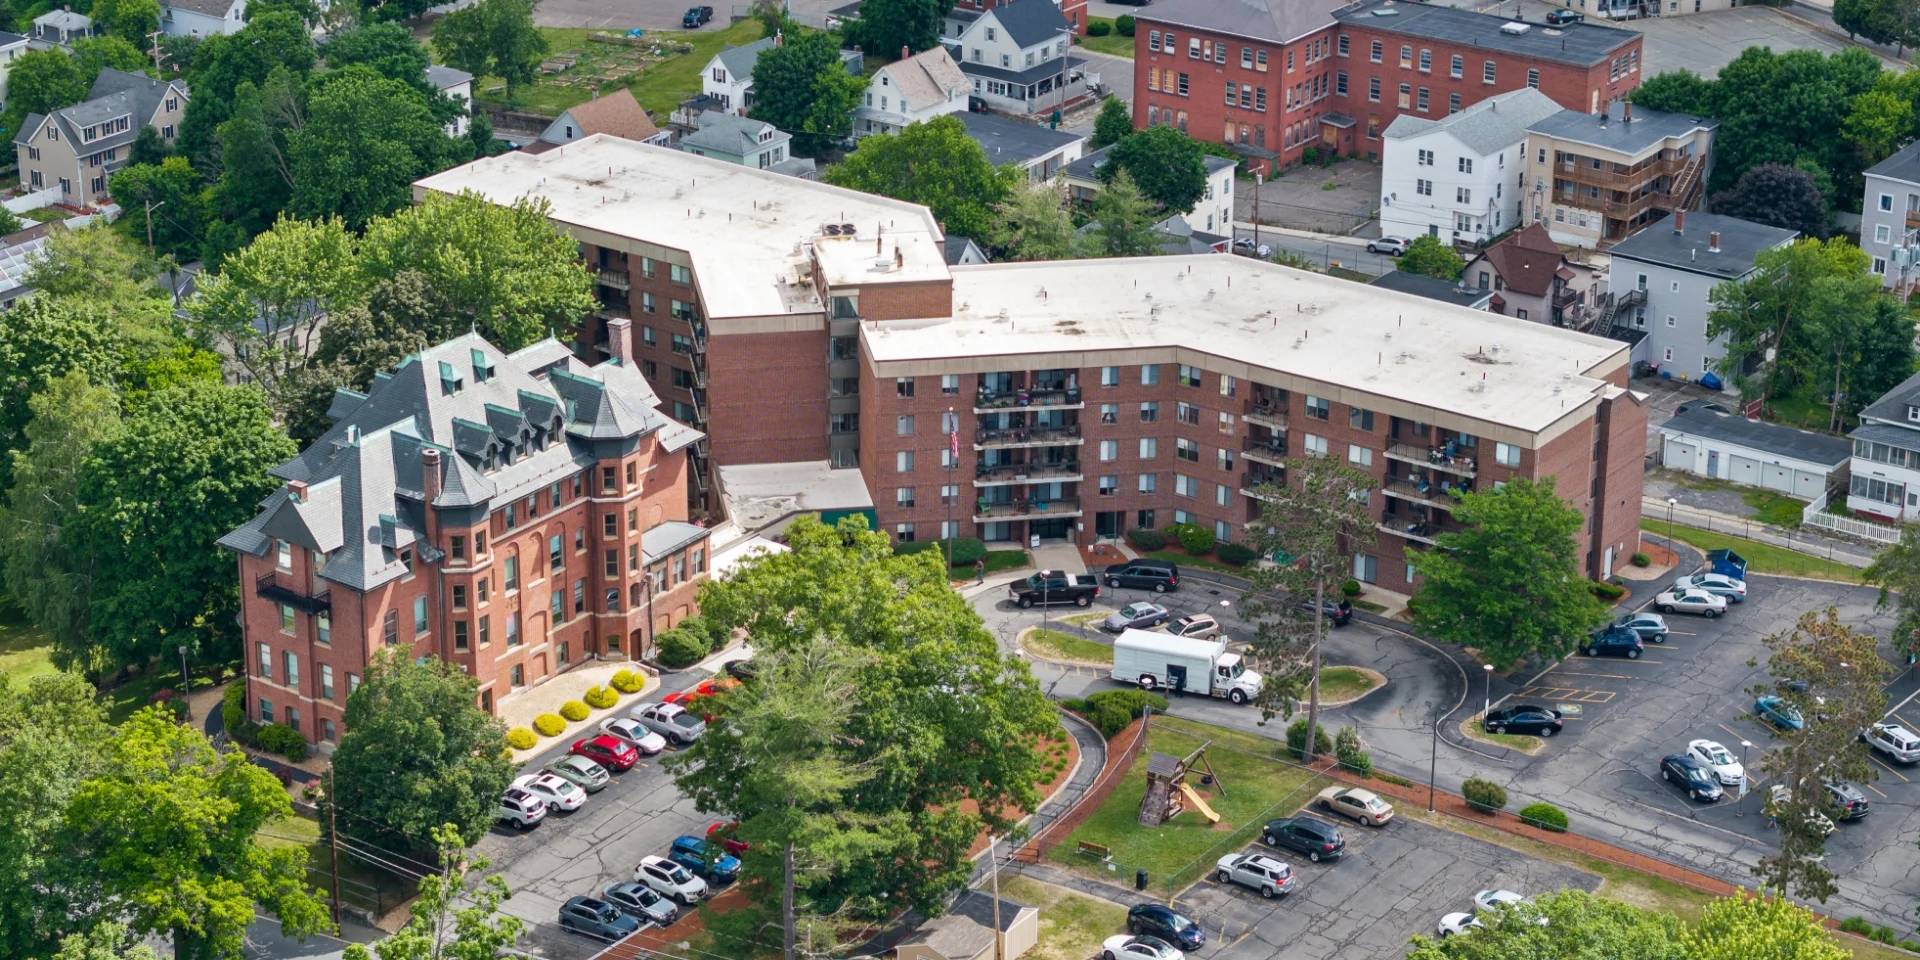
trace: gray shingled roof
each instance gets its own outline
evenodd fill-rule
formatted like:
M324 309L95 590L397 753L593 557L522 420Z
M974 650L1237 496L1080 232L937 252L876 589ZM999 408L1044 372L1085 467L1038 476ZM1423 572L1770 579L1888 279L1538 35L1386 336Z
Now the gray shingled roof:
M469 83L475 78L472 74L462 70L437 64L429 64L425 69L425 74L428 82L434 85L436 89L444 91L462 83Z
M177 9L223 19L229 14L236 0L163 0L162 4L163 8Z
M1325 27L1334 21L1333 12L1344 5L1345 0L1163 0L1135 14L1140 21L1206 30L1273 42L1289 41Z
M774 46L774 38L769 37L741 46L726 46L717 56L732 78L746 78L750 77L761 53Z
M1008 163L1025 164L1054 153L1074 143L1085 139L1084 135L1052 129L1044 125L1027 123L994 114L975 113L970 111L957 114L967 128L968 135L982 147L991 163L996 167Z
M1920 406L1920 374L1915 374L1864 408L1859 416L1863 420L1879 420L1902 424L1908 423L1907 406Z
M1111 145L1085 154L1080 158L1065 167L1063 173L1069 178L1087 181L1094 181L1098 179L1097 172L1107 159ZM1238 166L1235 160L1210 154L1203 156L1203 161L1210 176L1224 169Z
M1085 65L1086 58L1070 54L1066 57L1036 62L1033 66L1020 69L1001 68L996 65L962 60L956 53L960 48L956 44L948 44L949 55L956 61L964 74L1021 85L1037 83L1044 78L1055 77Z
M649 563L678 551L695 542L707 537L712 530L691 523L676 521L665 521L642 534L641 545L643 560Z
M1388 140L1402 139L1426 132L1445 132L1465 146L1483 156L1512 146L1525 140L1529 125L1561 111L1561 107L1545 94L1534 88L1524 87L1483 101L1444 118L1427 119L1405 114L1395 119L1384 133Z
M1371 0L1341 9L1333 19L1358 26L1465 47L1475 47L1554 62L1588 66L1605 63L1640 36L1636 31L1586 22L1551 27L1542 22L1527 22L1528 30L1517 35L1504 32L1502 28L1515 21L1499 16L1434 4Z
M744 157L789 141L791 136L764 121L710 110L702 113L698 118L698 129L681 137L680 144L718 151L729 155ZM762 143L759 138L765 130L773 130L774 137Z
M1391 270L1369 283L1374 286L1461 306L1476 307L1491 297L1493 292L1461 287L1458 283L1433 277L1396 270Z
M82 156L132 143L142 126L149 123L170 91L177 92L182 98L189 96L186 86L176 81L159 81L143 75L109 68L101 70L83 103L53 111L54 121ZM120 116L131 116L128 129L84 142L81 133L85 127ZM28 117L16 135L15 144L25 143L39 128L44 116L35 114Z
M1851 458L1852 444L1847 439L1795 429L1778 424L1749 420L1737 414L1717 410L1702 401L1682 405L1673 417L1659 427L1664 432L1691 434L1732 444L1778 456L1831 466L1839 465Z
M1069 22L1053 0L1015 0L1013 2L995 6L989 11L1012 40L1023 49L1065 39L1064 31L1070 27Z
M1727 279L1744 276L1754 268L1755 258L1761 252L1791 240L1799 235L1797 231L1756 223L1722 215L1693 211L1685 213L1685 233L1676 231L1677 217L1669 217L1645 227L1616 244L1610 252L1613 259L1646 262ZM1720 237L1717 247L1711 245L1715 233Z
M1887 178L1907 183L1920 185L1920 140L1907 145L1867 170L1866 175Z
M1630 155L1637 154L1658 146L1668 138L1685 136L1700 129L1717 130L1720 121L1712 118L1637 107L1631 110L1631 121L1616 117L1602 122L1603 114L1589 114L1574 110L1564 110L1548 116L1529 126L1530 131Z

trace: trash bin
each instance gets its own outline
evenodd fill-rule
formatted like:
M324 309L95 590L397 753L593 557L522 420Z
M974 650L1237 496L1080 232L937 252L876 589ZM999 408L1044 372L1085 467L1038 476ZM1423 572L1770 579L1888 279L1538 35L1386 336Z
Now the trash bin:
M1148 875L1146 870L1139 868L1136 872L1135 882L1136 890L1144 891L1147 886Z

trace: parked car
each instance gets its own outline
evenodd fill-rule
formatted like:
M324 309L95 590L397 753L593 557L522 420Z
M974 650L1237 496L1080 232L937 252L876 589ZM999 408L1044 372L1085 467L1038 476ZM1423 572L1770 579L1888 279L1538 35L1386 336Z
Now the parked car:
M1869 813L1870 805L1864 792L1856 785L1846 782L1828 781L1823 784L1831 807L1838 811L1838 820L1852 820L1865 817Z
M1099 584L1095 576L1043 570L1023 579L1012 581L1008 586L1008 598L1024 609L1037 605L1046 606L1064 604L1087 607L1099 596Z
M635 870L634 881L648 886L658 893L688 907L706 896L710 890L705 881L694 875L684 867L664 857L650 855L643 858Z
M1483 727L1487 732L1529 734L1544 737L1550 737L1562 730L1563 724L1560 712L1542 706L1522 704L1500 708L1492 711L1483 718Z
M1319 603L1322 616L1337 627L1349 625L1353 618L1353 610L1351 605L1329 600L1324 600ZM1308 596L1297 600L1295 606L1311 618L1315 604L1314 597Z
M689 8L683 16L683 28L690 29L696 29L712 20L714 13L714 8L710 6L695 6Z
M713 677L702 681L690 690L673 692L662 697L662 703L678 705L701 716L703 720L710 723L719 716L718 697L739 687L741 682L730 677Z
M1662 780L1677 786L1694 800L1704 802L1718 801L1725 793L1705 765L1689 756L1676 754L1663 757L1660 766Z
M1664 617L1656 613L1644 612L1624 615L1613 623L1612 627L1631 630L1640 636L1642 640L1657 643L1664 643L1669 633L1669 628Z
M673 840L669 854L669 859L689 870L712 885L728 884L738 878L742 865L738 858L728 853L719 843L689 835L682 835Z
M1861 734L1861 739L1871 747L1899 762L1909 764L1920 761L1920 737L1900 724L1875 723Z
M1547 24L1553 26L1561 26L1581 22L1584 18L1582 13L1565 9L1555 9L1548 12L1544 19Z
M1643 644L1638 634L1631 630L1610 627L1601 633L1588 639L1582 650L1588 657L1605 656L1621 656L1631 659L1638 659L1643 651Z
M1744 781L1744 766L1719 742L1707 739L1695 739L1688 743L1687 755L1708 769L1721 784L1728 786L1737 786Z
M547 804L543 800L520 788L510 786L503 794L497 812L497 819L521 830L527 830L544 820L548 812Z
M1545 916L1538 915L1535 901L1516 892L1505 889L1480 890L1472 899L1476 913L1497 913L1503 910L1521 910L1535 914L1534 921L1538 926L1546 926L1550 923Z
M644 884L627 881L610 884L603 889L600 897L636 919L664 926L673 923L679 916L680 908Z
M1726 611L1727 603L1725 598L1702 590L1689 589L1680 591L1670 590L1657 594L1653 605L1664 614L1671 614L1677 612L1695 613L1710 619L1718 616Z
M1269 821L1262 830L1262 842L1269 846L1303 853L1312 861L1335 860L1344 856L1345 841L1342 833L1337 827L1311 817L1290 817Z
M1262 260L1272 258L1273 250L1268 244L1256 244L1253 239L1246 237L1235 238L1232 244L1233 252L1244 255L1256 257Z
M1382 827L1394 817L1394 808L1375 793L1364 789L1340 787L1325 788L1316 799L1317 805L1325 811L1342 815L1371 826Z
M1261 854L1229 854L1219 858L1216 865L1217 877L1222 884L1230 883L1253 889L1268 899L1289 894L1298 884L1298 880L1289 864Z
M1148 629L1167 622L1170 617L1169 611L1163 606L1143 601L1131 604L1109 615L1102 623L1102 629L1117 633L1127 629Z
M1152 935L1189 951L1198 949L1206 943L1204 929L1189 917L1167 906L1156 903L1145 903L1132 906L1128 912L1127 928L1130 933Z
M1126 563L1107 566L1100 576L1110 588L1148 589L1162 593L1177 590L1179 575L1177 565L1167 561L1148 559L1136 559Z
M546 803L550 812L571 811L579 809L585 802L587 792L570 781L550 773L525 774L515 779L512 785L532 795Z
M588 935L599 940L610 942L617 941L641 929L641 922L605 901L577 895L566 901L559 911L559 924L563 929Z
M603 734L575 741L569 752L588 759L615 773L628 771L638 762L639 754L630 744L610 735Z
M1794 804L1791 792L1785 784L1775 784L1769 788L1769 798L1764 808L1768 816L1777 820L1792 816L1806 817L1810 825L1824 837L1832 834L1837 828L1833 820L1819 810L1804 804Z
M757 666L752 657L727 661L723 668L726 674L733 679L744 682L753 679L757 676Z
M1178 949L1154 936L1121 934L1107 938L1103 944L1101 960L1182 960L1184 954Z
M684 746L692 743L705 732L706 722L678 705L664 702L641 704L630 711L629 716L648 728L663 735L669 742Z
M1699 590L1725 598L1730 603L1744 602L1747 592L1746 583L1742 580L1716 573L1699 573L1674 581L1672 592L1682 592L1688 590Z
M610 717L603 720L598 726L601 733L613 736L626 742L642 753L650 756L658 754L665 750L667 744L664 737L634 719L618 717Z
M1397 257L1403 255L1411 244L1411 240L1405 237L1389 235L1370 241L1367 245L1367 251L1371 253L1386 254Z
M1187 638L1211 640L1220 638L1221 628L1218 622L1209 614L1196 614L1177 618L1168 627L1167 632L1173 635Z
M1755 700L1755 713L1764 721L1780 729L1801 730L1805 728L1805 720L1799 710L1790 704L1783 697L1768 695L1759 697Z
M727 853L738 856L743 854L751 848L751 844L738 840L736 835L739 823L730 821L713 822L707 829L706 834L708 840L719 843Z
M583 756L568 754L550 761L544 768L547 772L570 781L590 794L605 788L610 781L607 771L598 764Z
M1444 915L1440 920L1437 926L1438 936L1442 939L1458 934L1480 929L1484 926L1478 918L1471 913L1465 912L1455 912Z

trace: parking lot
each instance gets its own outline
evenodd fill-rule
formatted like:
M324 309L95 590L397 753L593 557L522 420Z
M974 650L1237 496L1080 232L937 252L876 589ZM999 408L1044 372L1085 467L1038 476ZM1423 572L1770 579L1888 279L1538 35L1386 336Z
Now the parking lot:
M1733 9L1697 14L1611 22L1595 21L1644 33L1643 75L1650 76L1669 70L1688 69L1710 79L1748 47L1765 46L1779 53L1803 48L1829 54L1854 46L1842 37L1816 28L1806 20L1767 6L1742 6ZM1471 6L1484 12L1512 17L1517 14L1537 23L1558 6L1535 0L1455 0L1454 6ZM1890 69L1905 69L1905 65L1887 61Z
M1346 837L1346 855L1341 861L1316 864L1294 854L1252 843L1244 852L1257 852L1289 862L1299 879L1299 887L1287 896L1266 901L1255 891L1235 885L1223 885L1211 874L1179 894L1176 906L1191 913L1219 942L1207 955L1225 960L1262 960L1282 954L1292 960L1349 960L1403 956L1409 938L1415 934L1434 935L1438 920L1447 913L1471 910L1471 896L1483 889L1510 889L1529 896L1569 888L1597 890L1599 877L1401 816L1376 830L1337 820Z

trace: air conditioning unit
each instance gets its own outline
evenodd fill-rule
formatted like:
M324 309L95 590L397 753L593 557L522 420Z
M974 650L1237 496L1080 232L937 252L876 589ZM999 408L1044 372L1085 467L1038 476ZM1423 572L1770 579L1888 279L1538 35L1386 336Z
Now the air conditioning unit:
M1527 23L1513 22L1501 26L1500 31L1504 34L1515 36L1523 35L1529 32L1531 25Z

